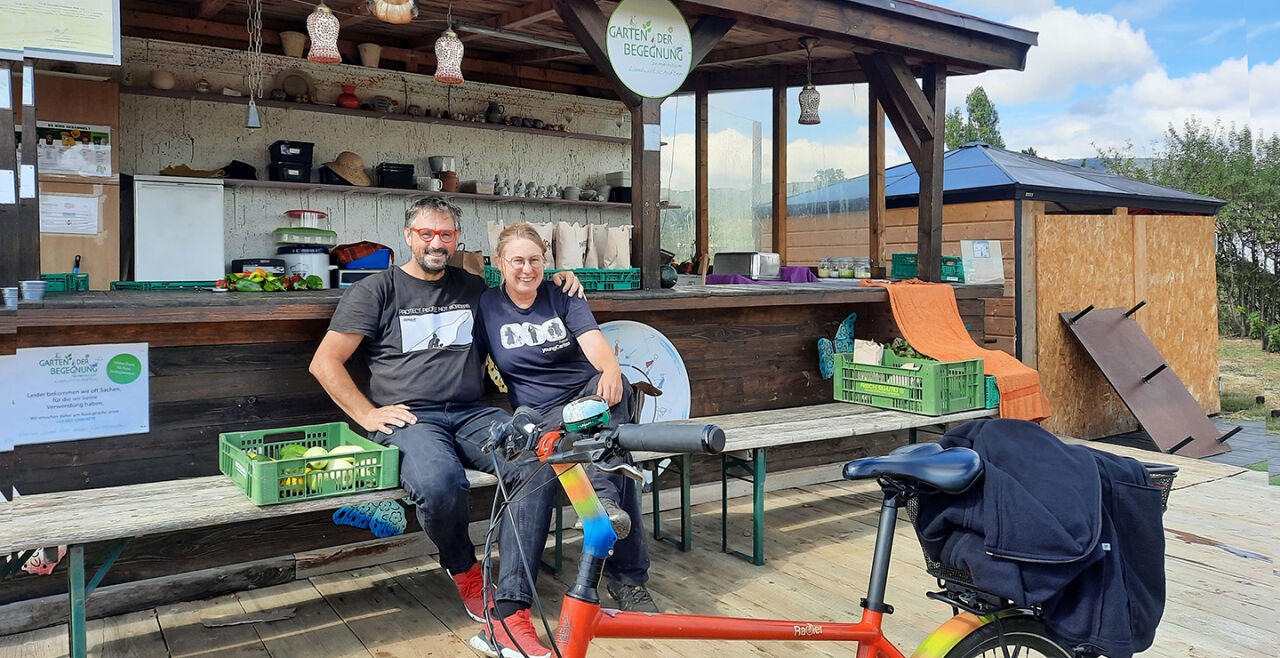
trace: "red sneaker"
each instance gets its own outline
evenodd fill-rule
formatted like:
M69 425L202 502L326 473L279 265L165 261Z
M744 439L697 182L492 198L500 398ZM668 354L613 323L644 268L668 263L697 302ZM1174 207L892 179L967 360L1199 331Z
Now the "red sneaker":
M477 561L469 570L461 574L452 576L464 604L465 609L468 615L472 620L483 623L485 606L484 597L484 579L481 564Z
M552 650L542 644L530 619L530 611L526 609L512 614L501 621L494 620L492 635L487 627L470 640L470 646L492 658L522 658L526 655L530 658L550 658Z

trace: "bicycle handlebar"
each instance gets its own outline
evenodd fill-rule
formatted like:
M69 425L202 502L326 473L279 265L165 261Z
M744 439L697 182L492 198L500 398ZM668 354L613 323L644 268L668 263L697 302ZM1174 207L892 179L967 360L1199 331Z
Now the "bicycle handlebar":
M630 451L649 452L718 454L724 450L725 440L724 430L715 425L649 424L644 425L623 424L616 429L616 436L619 447Z

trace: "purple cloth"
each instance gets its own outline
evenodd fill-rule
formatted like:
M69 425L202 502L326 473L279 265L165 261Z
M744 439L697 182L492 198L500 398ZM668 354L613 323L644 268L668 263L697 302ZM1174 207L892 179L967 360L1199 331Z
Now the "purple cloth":
M707 274L706 284L743 284L766 283L798 283L815 282L819 280L808 267L800 266L781 266L780 271L780 280L754 280L739 274Z

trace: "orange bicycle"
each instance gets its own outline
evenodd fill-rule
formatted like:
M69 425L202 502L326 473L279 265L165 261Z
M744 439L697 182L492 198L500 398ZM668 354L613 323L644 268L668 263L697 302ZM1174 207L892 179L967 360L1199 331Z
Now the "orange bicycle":
M575 430L539 428L535 413L520 409L513 426L495 426L493 448L511 458L529 449L551 466L584 526L582 556L576 578L563 600L558 626L553 635L553 654L562 658L585 658L592 642L599 638L857 642L857 658L904 658L904 654L885 636L881 624L884 615L894 611L884 600L898 512L926 489L958 494L968 489L983 473L982 461L974 450L958 447L944 449L935 444L911 445L887 456L850 461L842 470L846 480L876 479L884 493L873 554L870 579L861 617L857 622L761 619L675 614L651 614L602 608L598 592L603 566L618 538L581 464L603 461L623 451L716 454L724 448L724 431L713 425L623 425L611 430L578 423ZM1080 658L1091 655L1086 648L1068 648L1051 639L1039 611L984 592L964 579L964 572L925 561L943 589L927 596L952 606L954 616L939 626L911 653L912 658L1031 658ZM1167 497L1176 466L1147 465L1148 471ZM502 658L515 658L524 654L517 650L502 649Z

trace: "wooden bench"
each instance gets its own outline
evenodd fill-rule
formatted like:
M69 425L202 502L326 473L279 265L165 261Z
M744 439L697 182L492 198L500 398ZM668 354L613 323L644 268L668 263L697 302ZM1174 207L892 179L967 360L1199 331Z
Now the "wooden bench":
M841 402L827 404L705 417L672 422L682 424L716 424L726 432L726 443L721 466L722 502L722 551L745 558L757 566L764 563L764 490L767 449L817 441L861 436L892 431L909 430L909 443L915 443L918 429L955 423L997 415L997 409L980 409L937 416L928 416ZM652 488L653 538L670 541L684 551L691 549L691 475L692 456L661 453L635 453L633 459L654 469L655 476ZM751 483L753 504L752 523L753 549L750 554L731 549L728 540L727 488L730 477ZM669 458L673 460L671 467L681 477L680 535L678 539L662 534L660 488L657 481L657 462Z
M340 507L401 498L407 493L400 488L259 507L223 475L114 487L24 496L0 507L0 555L11 555L10 563L0 566L0 581L13 574L41 547L68 546L69 646L72 658L83 658L87 650L85 602L131 539L136 537L336 509ZM726 454L722 456L722 486L727 488L728 477L742 477L752 483L753 509L753 551L750 555L729 549L727 540L727 501L725 505L723 550L763 565L763 499L767 449L773 447L907 429L915 441L915 429L994 415L995 410L978 410L935 417L915 415L840 402L797 408L714 416L675 422L689 424L715 423L726 431ZM671 457L681 478L681 535L678 540L662 535L659 492L656 481L653 490L654 538L671 541L685 552L691 548L691 456L660 453L636 453L636 462L653 464ZM113 542L86 581L85 545L95 542ZM562 504L556 506L554 570L562 568ZM497 485L493 475L468 470L468 479L473 489Z

